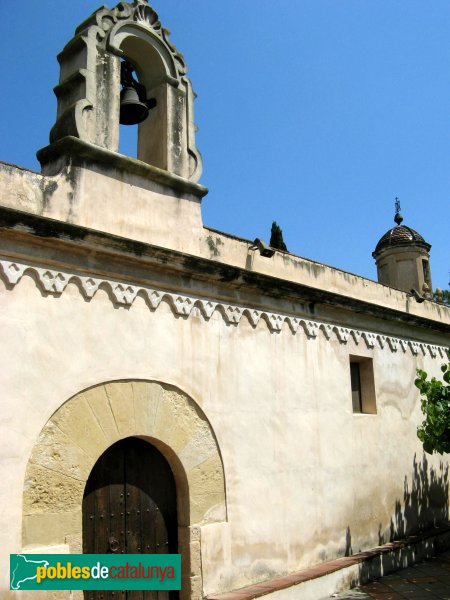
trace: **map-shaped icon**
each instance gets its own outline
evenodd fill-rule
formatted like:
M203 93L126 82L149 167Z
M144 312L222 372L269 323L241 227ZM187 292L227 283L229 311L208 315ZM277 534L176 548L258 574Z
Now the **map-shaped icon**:
M23 555L19 554L14 556L16 561L14 567L11 563L11 577L10 588L13 590L17 590L22 589L21 586L25 581L36 579L37 575L36 570L37 565L46 567L50 564L45 560L31 560Z

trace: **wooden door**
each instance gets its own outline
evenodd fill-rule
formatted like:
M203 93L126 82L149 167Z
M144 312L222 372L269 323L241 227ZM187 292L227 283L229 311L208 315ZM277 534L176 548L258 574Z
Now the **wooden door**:
M176 501L176 489L172 472L166 460L154 446L138 438L126 438L111 446L99 459L93 469L86 485L83 503L83 553L178 553ZM85 591L85 600L174 600L178 598L178 592L134 591Z

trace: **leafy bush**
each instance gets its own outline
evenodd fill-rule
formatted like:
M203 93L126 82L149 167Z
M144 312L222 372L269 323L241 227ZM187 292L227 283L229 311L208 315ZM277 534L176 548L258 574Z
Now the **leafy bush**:
M422 441L425 452L431 454L435 452L442 454L450 452L450 362L441 366L443 377L443 382L433 377L430 381L426 372L422 370L417 370L417 377L415 381L415 385L419 390L422 398L421 403L421 408L425 418L421 425L417 431L418 438Z

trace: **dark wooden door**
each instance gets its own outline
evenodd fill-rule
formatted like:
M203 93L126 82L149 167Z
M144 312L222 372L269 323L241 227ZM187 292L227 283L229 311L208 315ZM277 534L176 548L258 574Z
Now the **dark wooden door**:
M178 553L176 501L176 489L172 472L166 460L154 446L138 438L126 438L113 445L100 457L91 473L86 485L83 503L83 553ZM178 592L136 591L85 591L85 600L174 600L178 598Z

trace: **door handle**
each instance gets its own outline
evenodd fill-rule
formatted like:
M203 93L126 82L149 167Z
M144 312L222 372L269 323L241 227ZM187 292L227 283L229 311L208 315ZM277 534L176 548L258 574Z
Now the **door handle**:
M120 546L119 542L114 536L110 536L109 539L109 547L110 551L114 553L118 551Z

